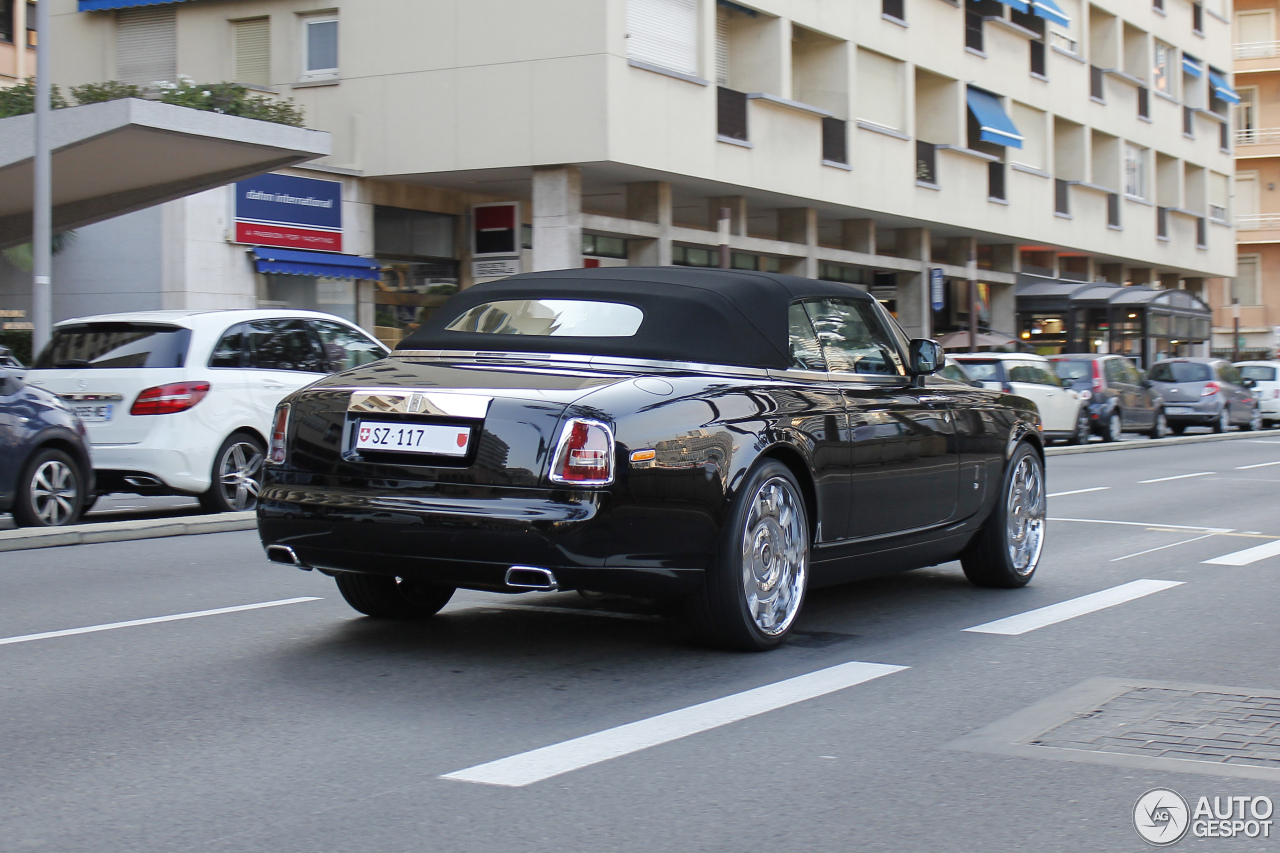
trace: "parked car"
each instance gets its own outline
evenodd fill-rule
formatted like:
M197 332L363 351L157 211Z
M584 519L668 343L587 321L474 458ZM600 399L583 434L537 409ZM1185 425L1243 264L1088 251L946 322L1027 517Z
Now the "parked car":
M1043 421L1044 435L1047 440L1061 440L1073 444L1086 442L1091 431L1085 400L1058 377L1048 359L1038 355L1017 353L958 353L952 355L972 378L988 388L1024 396L1034 402Z
M975 387L984 387L982 383L973 378L960 363L950 356L946 356L943 368L937 372L938 376Z
M452 297L385 362L345 371L288 396L276 412L258 517L261 540L271 561L331 572L348 604L371 617L414 619L434 615L458 588L511 592L564 589L683 598L700 636L719 646L756 651L778 645L791 629L809 587L960 559L970 580L981 586L1018 587L1030 580L1043 552L1046 500L1039 418L1030 400L934 377L944 358L937 342L909 339L871 296L836 283L773 274L635 267L534 273L479 284Z
M0 368L6 368L17 371L21 371L25 369L21 362L14 356L9 348L0 345Z
M1253 392L1258 404L1260 418L1264 426L1271 427L1280 422L1280 361L1247 361L1235 363L1243 379L1254 381Z
M269 310L159 311L87 317L58 323L27 379L69 402L87 426L100 492L194 495L208 511L246 510L256 505L263 456L275 406L285 395L330 373L382 359L389 350L355 326L331 315L313 312Z
M1152 367L1149 377L1165 402L1165 415L1174 434L1180 434L1189 426L1210 426L1217 433L1225 432L1234 424L1248 430L1260 429L1262 417L1253 389L1254 380L1245 378L1235 366L1223 359L1186 357L1160 361Z
M0 512L9 511L18 526L59 526L77 521L94 491L94 475L83 424L67 404L55 395L23 382L21 368L14 363L0 363Z
M1071 387L1087 401L1087 410L1092 431L1107 441L1119 441L1123 431L1142 432L1153 438L1162 438L1170 433L1164 410L1163 400L1150 381L1129 358L1116 354L1064 354L1050 357L1057 375L1071 383Z

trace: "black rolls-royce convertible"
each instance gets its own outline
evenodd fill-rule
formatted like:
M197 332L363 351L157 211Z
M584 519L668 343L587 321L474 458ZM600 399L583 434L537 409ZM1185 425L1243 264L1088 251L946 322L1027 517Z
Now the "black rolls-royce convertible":
M933 340L909 340L877 300L845 285L775 274L674 268L616 268L525 274L475 286L455 295L387 359L330 376L288 397L277 411L258 509L260 536L271 561L331 573L348 604L371 617L414 619L436 614L457 588L510 592L576 590L684 598L693 626L707 642L723 647L760 651L784 641L810 587L959 560L972 583L992 587L1022 587L1037 569L1044 542L1046 498L1039 416L1029 400L938 377L944 354Z

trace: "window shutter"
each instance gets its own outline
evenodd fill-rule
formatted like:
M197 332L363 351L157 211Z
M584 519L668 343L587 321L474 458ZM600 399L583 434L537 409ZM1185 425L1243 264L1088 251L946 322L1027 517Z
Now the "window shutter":
M150 6L134 9L125 9L117 11L117 77L122 82L144 85L159 81L176 82L177 74L176 41L176 12L173 6Z
M627 0L628 58L687 74L694 75L698 74L697 0Z
M270 85L270 25L269 18L263 18L233 22L234 32L234 78L235 82L262 85Z
M718 6L716 20L716 83L720 86L728 86L729 64L728 11L723 7Z

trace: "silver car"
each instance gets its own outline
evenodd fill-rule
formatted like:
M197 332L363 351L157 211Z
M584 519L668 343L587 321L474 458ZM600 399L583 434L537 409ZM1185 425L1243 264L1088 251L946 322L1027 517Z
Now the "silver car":
M1234 424L1248 431L1261 428L1261 412L1253 390L1254 380L1244 378L1238 369L1226 360L1211 358L1177 358L1159 362L1152 367L1149 378L1163 399L1168 425L1175 434L1181 434L1188 426L1207 426L1219 433L1225 432Z

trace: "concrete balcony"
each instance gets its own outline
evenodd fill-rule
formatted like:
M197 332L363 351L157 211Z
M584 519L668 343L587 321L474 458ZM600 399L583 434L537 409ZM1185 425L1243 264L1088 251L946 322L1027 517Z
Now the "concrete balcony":
M1238 157L1252 159L1280 156L1280 128L1250 128L1236 130L1234 136Z
M1238 43L1233 46L1234 57L1236 61L1234 71L1238 74L1259 73L1269 71L1280 70L1280 42L1263 42Z
M1280 214L1274 213L1238 215L1236 221L1239 242L1252 244L1265 243L1280 243Z

